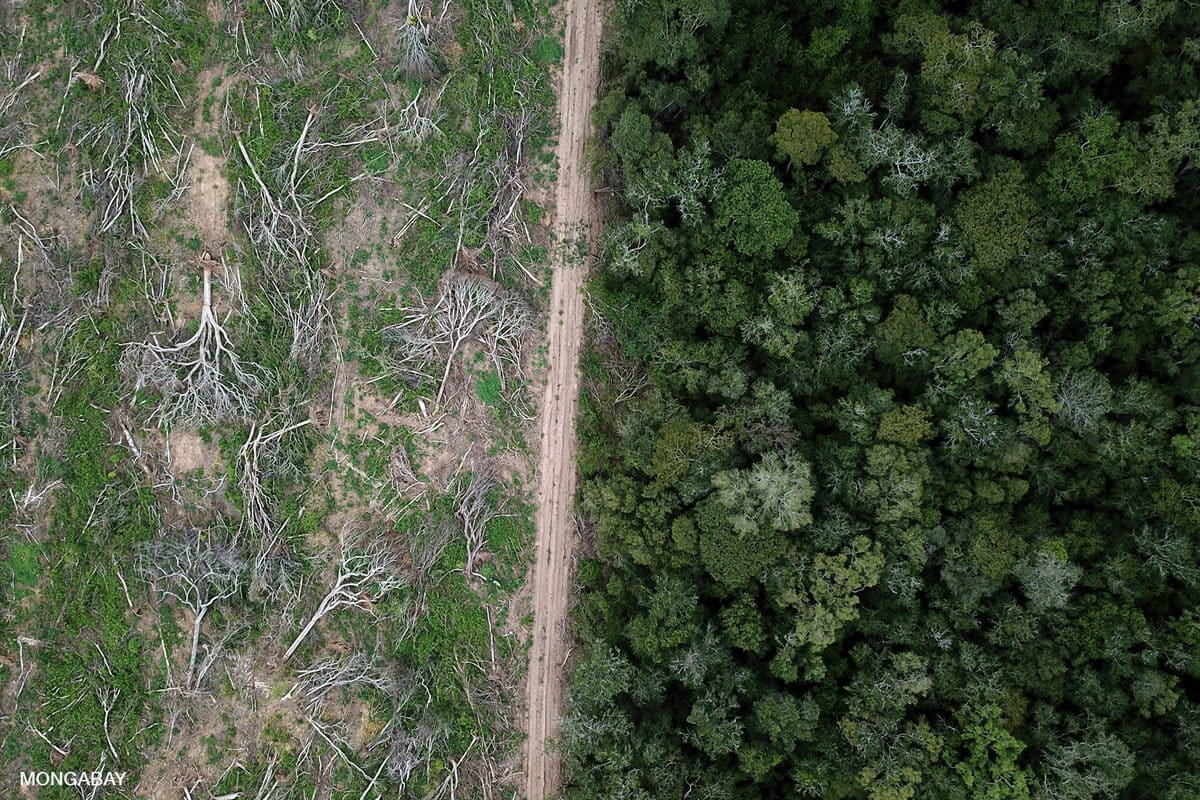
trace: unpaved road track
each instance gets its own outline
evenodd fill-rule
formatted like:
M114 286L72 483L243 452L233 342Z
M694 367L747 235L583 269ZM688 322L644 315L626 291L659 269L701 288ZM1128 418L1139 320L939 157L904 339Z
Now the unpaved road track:
M555 199L554 243L551 256L554 267L548 316L547 374L541 406L533 602L533 633L527 682L526 798L534 800L556 797L561 789L561 758L550 750L559 730L564 698L565 631L570 589L570 567L574 535L572 509L576 485L575 420L579 387L579 356L582 343L584 314L583 287L599 226L598 211L584 163L584 147L592 132L591 113L599 88L601 14L598 0L567 0L565 11L565 53L558 91L559 137L556 151L558 171ZM587 258L581 264L579 236L587 237Z

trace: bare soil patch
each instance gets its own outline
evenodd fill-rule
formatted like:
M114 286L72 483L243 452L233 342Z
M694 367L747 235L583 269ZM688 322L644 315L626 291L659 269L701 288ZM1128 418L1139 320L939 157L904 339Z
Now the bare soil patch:
M227 242L229 234L227 211L231 195L230 186L226 173L226 156L222 153L213 154L214 143L220 140L220 110L233 81L232 77L222 77L223 67L217 66L202 71L197 79L199 93L194 114L192 139L195 143L188 168L189 189L187 193L188 215L187 219L195 228L205 246L218 253Z
M169 468L172 475L179 479L199 469L211 474L220 469L218 464L220 456L217 444L205 442L197 433L180 429L174 429L166 436L169 449Z

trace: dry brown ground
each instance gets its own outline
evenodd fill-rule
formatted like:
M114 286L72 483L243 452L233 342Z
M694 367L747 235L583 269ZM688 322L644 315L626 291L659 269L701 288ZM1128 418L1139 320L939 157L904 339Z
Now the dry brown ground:
M548 317L547 371L541 407L533 599L534 626L527 683L526 797L532 800L558 796L561 782L561 758L553 748L561 722L565 684L566 618L569 605L569 576L574 540L572 509L576 485L575 420L579 387L579 356L583 338L584 316L583 288L599 223L598 209L584 162L584 147L592 132L591 111L599 88L601 16L598 0L569 0L565 8L565 57L558 90L559 136L556 154L559 169L555 194L555 243L551 255L554 268ZM574 255L580 234L587 237L588 257L580 264Z

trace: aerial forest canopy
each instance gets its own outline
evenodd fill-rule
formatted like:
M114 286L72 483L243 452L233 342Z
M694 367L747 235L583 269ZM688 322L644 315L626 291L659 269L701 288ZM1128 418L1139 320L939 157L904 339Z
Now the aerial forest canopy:
M618 199L593 292L603 319L593 330L581 440L582 502L595 550L578 568L584 592L575 620L581 642L563 734L570 798L1064 800L1200 797L1200 181L1200 7L1183 0L963 0L956 2L618 0L609 32L598 169Z

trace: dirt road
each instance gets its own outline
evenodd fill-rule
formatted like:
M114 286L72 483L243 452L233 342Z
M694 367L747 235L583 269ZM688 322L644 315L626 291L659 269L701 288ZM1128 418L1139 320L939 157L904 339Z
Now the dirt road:
M556 154L558 173L555 195L555 244L551 253L554 268L548 316L547 375L541 405L535 556L533 583L533 632L527 688L526 798L536 800L558 796L561 780L561 759L549 747L559 731L564 695L565 630L570 588L569 572L574 534L572 509L576 485L575 419L579 386L579 355L583 337L584 305L582 291L599 224L598 211L583 160L584 146L592 133L591 112L599 87L601 18L598 0L567 0L565 12L565 53L558 91L559 137ZM587 263L579 263L579 236L588 237Z

